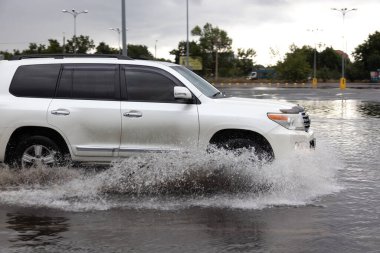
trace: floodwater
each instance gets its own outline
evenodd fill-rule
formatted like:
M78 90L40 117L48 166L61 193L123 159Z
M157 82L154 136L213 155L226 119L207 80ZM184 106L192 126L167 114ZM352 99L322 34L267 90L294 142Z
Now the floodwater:
M115 162L109 170L57 168L50 169L42 168L26 171L11 171L5 168L0 168L0 252L380 252L380 89L359 90L319 89L231 88L223 90L229 96L271 98L298 103L306 108L312 120L312 126L317 136L317 147L315 151L301 151L285 160L262 165L248 152L238 157L220 152L207 153L197 150L190 150L178 153L149 155Z

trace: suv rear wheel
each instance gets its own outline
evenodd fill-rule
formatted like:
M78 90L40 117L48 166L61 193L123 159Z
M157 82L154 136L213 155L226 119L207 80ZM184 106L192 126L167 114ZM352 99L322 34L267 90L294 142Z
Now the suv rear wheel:
M52 167L62 165L65 159L65 155L61 148L51 139L45 136L34 135L36 136L29 136L21 140L16 146L13 157L13 163L17 166L24 169L25 168L41 167L42 166Z

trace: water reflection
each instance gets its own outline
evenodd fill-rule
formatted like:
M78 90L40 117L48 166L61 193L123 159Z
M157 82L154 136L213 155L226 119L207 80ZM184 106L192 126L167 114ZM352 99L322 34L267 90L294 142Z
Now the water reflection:
M204 209L202 211L207 218L204 222L208 229L207 230L214 242L217 240L220 247L238 252L242 252L262 250L264 245L264 239L266 236L266 231L268 228L266 223L261 221L259 216L249 212L218 209Z
M7 213L7 228L13 230L17 232L15 236L8 241L14 244L12 247L33 247L31 248L42 246L56 245L63 237L61 235L62 232L68 231L69 227L68 219L64 217L51 217L43 216L29 215L14 213Z
M358 111L362 113L364 116L368 116L378 118L380 118L380 103L376 103L364 102L363 103L358 105Z
M380 103L374 102L365 102L353 100L347 100L341 99L343 100L323 101L291 101L291 102L299 104L306 108L307 111L314 117L322 118L327 119L353 119L376 118L380 118Z

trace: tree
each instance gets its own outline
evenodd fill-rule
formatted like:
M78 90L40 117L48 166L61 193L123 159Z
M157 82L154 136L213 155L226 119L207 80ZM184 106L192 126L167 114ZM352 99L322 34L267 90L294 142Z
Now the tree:
M12 58L13 56L13 54L8 52L9 51L0 51L0 55L3 55L5 60L8 60Z
M251 70L252 72L254 62L253 59L256 55L256 51L254 49L250 48L246 49L246 50L239 48L238 48L236 63L236 71L235 75L239 76L248 74Z
M28 49L22 51L21 54L26 55L37 54L41 54L46 53L46 46L42 44L37 45L36 43L29 43L29 45Z
M76 53L74 52L81 54L85 54L90 50L95 48L95 45L93 40L89 38L89 36L80 35L80 36L73 37L71 40L67 40L67 42L65 46L65 52L71 54Z
M346 66L346 70L347 78L352 81L359 80L367 80L371 77L365 68L364 63L359 61L355 61L355 62Z
M325 81L329 79L337 79L340 77L341 65L341 56L339 56L335 50L331 47L327 47L321 52L317 54L317 77L321 78L324 82ZM348 60L346 64L349 64Z
M301 81L306 80L309 75L310 75L312 70L308 61L308 55L307 51L309 51L308 47L299 48L294 45L290 45L290 52L286 54L284 61L278 63L276 69L280 77L285 80L294 81Z
M218 80L218 74L219 54L231 52L232 39L228 37L227 32L218 28L219 27L213 27L210 23L206 23L202 29L197 25L191 32L193 36L199 36L199 44L203 52L213 55L215 60L215 79Z
M318 66L321 67L325 67L330 70L339 72L341 69L341 56L339 56L335 50L331 47L326 47L322 52L318 53Z
M178 48L176 49L171 50L170 53L171 55L175 55L175 63L178 64L179 64L180 60L179 61L180 56L185 56L186 54L186 41L180 41L178 45ZM192 42L189 42L189 55L193 57L195 56L199 56L202 57L202 50L200 46L194 41L190 41Z
M95 54L120 54L120 52L119 50L115 48L111 48L109 45L104 42L100 42L96 48L96 50Z
M48 42L49 40L49 45L47 47L45 51L45 53L52 54L58 54L63 53L63 48L57 40L53 39L49 39Z
M368 39L363 43L358 46L353 53L355 61L361 62L363 64L365 71L369 72L375 70L380 69L380 32L377 31L373 34L369 35Z
M132 58L139 59L143 59L150 60L154 59L153 55L149 51L147 46L143 45L136 45L128 44L128 56Z

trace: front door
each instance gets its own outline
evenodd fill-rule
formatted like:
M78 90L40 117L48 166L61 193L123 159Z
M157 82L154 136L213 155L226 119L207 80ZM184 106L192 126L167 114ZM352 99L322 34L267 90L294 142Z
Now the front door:
M182 85L178 80L165 71L156 68L139 66L124 66L121 71L122 80L126 85L126 101L121 102L122 127L121 142L119 156L128 156L136 153L168 151L194 147L198 144L199 129L198 112L196 101L179 101L174 99L174 86Z

